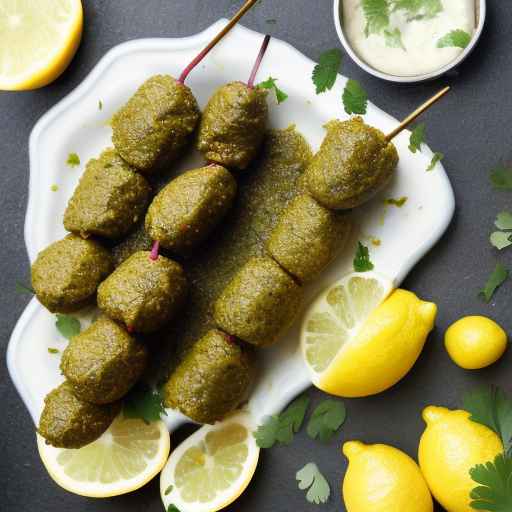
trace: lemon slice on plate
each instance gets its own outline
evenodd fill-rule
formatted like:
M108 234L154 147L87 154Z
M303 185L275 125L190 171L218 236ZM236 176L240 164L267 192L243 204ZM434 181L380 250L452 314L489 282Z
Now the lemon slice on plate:
M351 273L338 281L321 294L310 307L304 317L301 332L301 346L305 362L309 368L313 384L324 391L336 394L330 382L333 372L336 368L336 360L341 354L343 348L353 340L364 323L372 312L382 303L392 290L393 286L392 281L374 272L365 273Z
M109 429L96 441L80 449L75 450L55 448L46 444L41 435L36 436L40 456L49 474L56 483L68 491L82 496L102 498L115 496L131 492L143 486L158 474L167 461L170 449L170 437L166 425L161 420L147 424L137 419L124 419L121 414L113 423Z
M255 471L259 456L259 449L252 434L254 428L250 415L246 413L239 413L214 425L203 426L176 448L172 453L167 464L161 474L160 488L162 500L167 511L172 504L181 512L214 512L227 506L239 497L249 484Z
M53 81L66 69L76 52L80 43L83 25L83 8L80 0L0 0L0 31L2 43L0 47L0 90L26 90L42 87Z

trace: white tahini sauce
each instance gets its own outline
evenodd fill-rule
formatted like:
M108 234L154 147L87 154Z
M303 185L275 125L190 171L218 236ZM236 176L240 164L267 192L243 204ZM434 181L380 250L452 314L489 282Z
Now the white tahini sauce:
M361 0L343 0L343 22L345 35L350 45L360 58L377 70L397 76L413 76L426 74L438 70L455 59L464 50L460 48L437 48L437 41L451 31L460 29L474 35L476 18L475 7L475 0L442 0L443 10L431 19L425 19L408 21L406 13L399 11L391 13L389 27L391 31L397 28L401 31L402 42L406 50L387 46L385 38L382 34L370 34L367 38L365 34L366 20L361 5Z

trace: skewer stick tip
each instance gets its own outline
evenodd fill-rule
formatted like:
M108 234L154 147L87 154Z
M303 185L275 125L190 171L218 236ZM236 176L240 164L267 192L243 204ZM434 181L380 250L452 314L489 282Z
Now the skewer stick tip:
M451 88L450 86L446 86L436 94L419 107L402 121L395 129L386 136L386 139L388 142L392 141L395 137L405 129L421 115L436 103L449 92Z

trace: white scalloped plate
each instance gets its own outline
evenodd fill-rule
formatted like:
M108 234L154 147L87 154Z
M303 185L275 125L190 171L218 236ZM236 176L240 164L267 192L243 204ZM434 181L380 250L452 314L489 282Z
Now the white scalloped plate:
M87 160L99 154L110 142L111 131L107 121L145 79L156 73L169 73L175 76L223 25L226 20L221 20L203 32L190 38L137 40L120 45L108 52L83 83L38 121L30 138L30 173L29 200L25 226L25 237L29 258L33 262L39 251L66 234L62 225L63 213ZM403 208L385 207L381 195L356 214L360 229L352 245L306 292L306 305L323 288L350 270L357 236L374 236L382 241L381 246L370 248L376 270L392 278L397 285L428 250L432 248L448 226L454 212L454 197L447 175L440 164L431 172L425 172L433 153L427 148L414 156L408 149L408 133L403 133L395 140L401 158L396 178L385 192L385 197L409 197ZM323 124L333 118L347 118L340 101L346 78L340 77L332 91L316 96L310 77L315 63L286 43L273 38L259 74L261 81L271 75L278 78L280 87L289 94L289 99L280 106L272 106L271 126L283 128L294 122L316 151L324 135ZM59 337L54 325L54 317L33 299L20 318L11 336L7 354L8 368L12 379L34 421L38 422L45 395L63 380L59 370L59 356L48 353L48 347L65 348L65 340ZM300 320L276 347L259 352L263 368L248 406L256 420L277 412L311 384L298 348ZM238 26L211 54L187 82L203 106L215 88L227 82L248 77L252 63L261 43L262 35ZM397 121L373 105L369 105L365 121L387 132L396 126ZM65 166L69 152L79 153L82 163L78 170ZM169 410L168 426L171 430L186 419ZM198 155L191 155L182 167L190 168L201 161ZM53 184L60 188L57 192L50 191ZM100 99L105 107L98 109Z

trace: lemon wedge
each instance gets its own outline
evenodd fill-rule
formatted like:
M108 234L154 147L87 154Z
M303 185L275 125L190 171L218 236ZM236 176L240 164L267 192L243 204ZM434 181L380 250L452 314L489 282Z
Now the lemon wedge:
M143 486L158 474L167 461L170 449L170 437L166 425L161 421L147 424L137 419L124 419L121 414L113 423L109 429L96 441L78 450L55 448L46 444L43 437L37 434L37 443L40 456L49 474L56 483L68 491L82 496L102 498L115 496L131 492Z
M181 512L213 512L226 507L239 497L249 484L255 471L259 456L259 449L252 434L254 429L250 415L246 413L239 413L213 425L203 426L174 450L161 474L160 486L162 500L166 511L172 504Z
M412 368L424 346L428 333L432 330L437 309L434 304L422 301L412 293L404 290L396 290L391 293L392 281L375 273L352 273L330 287L311 305L304 318L301 334L301 345L304 359L309 370L313 384L325 392L342 397L362 397L382 392L398 382Z
M0 5L0 31L2 42L0 46L0 90L26 90L40 88L52 82L66 69L79 47L83 25L83 8L80 0L1 0Z

